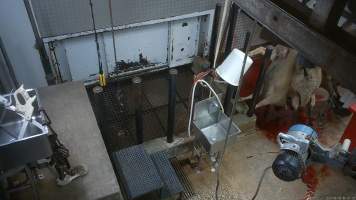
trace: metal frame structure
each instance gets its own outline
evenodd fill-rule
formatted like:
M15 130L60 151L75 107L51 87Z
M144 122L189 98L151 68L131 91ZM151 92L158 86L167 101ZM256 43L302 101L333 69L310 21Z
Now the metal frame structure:
M36 20L31 3L29 0L23 0L30 22L32 29L34 33L36 44L35 43L35 48L38 50L43 68L46 74L47 75L51 75L53 70L50 63L49 58L46 52L45 46L40 34Z
M171 22L180 20L184 20L192 18L197 18L208 17L210 22L206 25L207 33L204 44L206 43L209 44L211 36L211 29L213 28L213 24L214 10L207 10L178 16L173 16L168 18L151 20L147 21L141 22L125 25L121 25L108 28L99 28L95 31L99 34L104 34L108 32L125 30L132 29L140 27L147 27L151 25L156 25L166 23L168 23L168 43L167 49L173 49L170 43L172 40L172 35L170 32ZM133 67L128 70L122 70L117 72L106 69L108 76L110 80L117 80L123 78L131 77L133 75L138 75L143 73L147 73L164 70L174 66L172 64L170 60L172 56L172 51L167 51L167 58L166 62L153 63L150 65ZM94 31L87 31L83 32L63 35L52 37L47 37L42 38L48 54L50 50L49 44L63 41L72 38L77 38L86 36L94 34ZM85 85L90 85L96 82L96 78L94 75L93 78L89 78L85 80ZM203 52L206 56L208 53L208 48L204 48ZM202 44L197 43L198 46ZM120 60L119 56L117 59ZM197 46L197 51L199 49Z
M238 6L248 14L248 15L256 20L266 28L292 47L296 49L307 58L315 64L320 66L326 70L336 80L340 82L343 86L348 88L355 92L356 90L356 82L353 80L356 73L356 56L349 51L346 50L320 33L313 30L296 18L269 0L257 0L251 1L239 0L235 0Z
M19 87L19 85L14 72L12 63L11 63L7 53L5 49L4 44L1 37L0 38L0 84L0 93L2 89L6 91L8 93L13 89Z
M138 27L143 26L150 25L167 22L179 20L196 17L200 17L205 15L209 15L214 16L214 10L212 9L213 10L209 10L187 14L176 16L160 19L155 19L142 22L140 22L124 25L114 26L112 29L111 27L105 28L99 28L97 29L97 33L107 32L111 32L112 30L116 31L125 29ZM43 37L43 42L46 43L53 41L63 40L65 39L82 36L93 34L95 32L92 30L88 31L86 31L77 33L67 34L57 36L49 37Z

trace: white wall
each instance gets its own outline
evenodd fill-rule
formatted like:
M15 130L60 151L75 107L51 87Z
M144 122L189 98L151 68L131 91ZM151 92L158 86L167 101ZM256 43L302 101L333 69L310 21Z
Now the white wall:
M44 71L41 63L38 51L34 48L35 44L35 38L24 4L22 0L0 0L0 35L4 43L5 49L13 66L15 75L19 83L23 83L26 88L36 88L46 86L47 84Z
M165 19L155 20L124 26L115 31L114 35L118 61L133 62L138 62L141 53L149 62L154 67L166 66L173 67L190 63L197 54L199 48L203 54L208 55L214 10L210 10L199 13L194 13L187 15L174 17ZM88 35L67 35L44 39L45 42L54 41L55 45L55 50L63 80L71 81L84 80L96 80L98 73L98 63L96 46L93 33ZM103 69L106 74L113 73L115 68L112 35L112 32L101 32L99 29L98 38Z

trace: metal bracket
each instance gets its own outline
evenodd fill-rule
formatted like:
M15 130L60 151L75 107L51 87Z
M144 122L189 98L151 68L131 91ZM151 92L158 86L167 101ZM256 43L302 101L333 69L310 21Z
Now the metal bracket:
M16 111L17 112L23 115L24 115L25 120L30 121L34 110L34 109L33 105L32 105L36 98L36 96L30 97L30 96L26 90L24 88L22 84L19 88L15 91L13 97L14 95ZM20 97L21 99L21 100L19 99Z

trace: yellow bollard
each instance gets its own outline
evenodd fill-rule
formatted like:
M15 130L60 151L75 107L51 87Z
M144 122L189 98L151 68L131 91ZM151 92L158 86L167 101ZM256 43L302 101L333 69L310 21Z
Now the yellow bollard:
M102 87L106 86L106 78L104 74L99 74L99 85Z

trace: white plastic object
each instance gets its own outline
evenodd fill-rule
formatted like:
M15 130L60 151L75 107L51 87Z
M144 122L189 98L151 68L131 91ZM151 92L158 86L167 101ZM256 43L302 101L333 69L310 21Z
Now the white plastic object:
M351 140L349 139L345 139L343 142L342 147L341 147L343 151L348 152L349 150L349 148L351 144Z
M88 167L85 165L79 165L74 167L69 171L71 171L70 174L66 174L64 178L62 179L57 178L57 180L56 181L58 186L65 186L69 184L74 180L78 178L86 175L87 173L88 175Z
M242 69L243 67L243 63L245 55L245 53L237 49L233 49L233 50L220 66L216 69L217 74L225 81L230 84L234 86L238 86ZM245 74L249 68L250 68L253 63L253 60L248 56L247 55L246 63L243 74Z
M34 110L34 109L33 105L32 105L36 98L36 96L34 96L30 97L30 96L26 90L25 90L23 85L21 85L14 93L14 95L16 111L17 112L22 114L26 120L30 121ZM19 100L19 96L21 96L24 102L22 102Z

